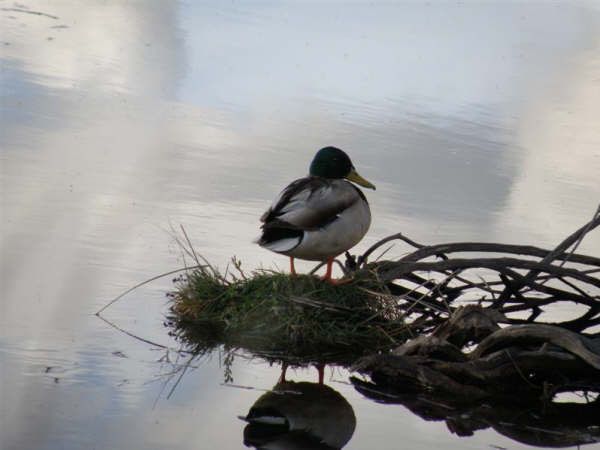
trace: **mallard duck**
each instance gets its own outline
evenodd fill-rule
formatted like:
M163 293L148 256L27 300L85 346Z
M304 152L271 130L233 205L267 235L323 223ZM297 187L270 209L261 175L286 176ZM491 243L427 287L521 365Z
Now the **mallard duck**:
M295 275L294 258L327 262L327 270L323 279L334 283L331 277L334 258L357 244L366 233L370 225L371 217L368 201L362 191L352 183L375 190L375 186L358 174L349 157L344 151L334 147L325 147L318 151L311 162L308 176L294 181L285 188L274 201L269 209L261 216L262 234L257 241L260 246L270 250L290 257L290 272Z

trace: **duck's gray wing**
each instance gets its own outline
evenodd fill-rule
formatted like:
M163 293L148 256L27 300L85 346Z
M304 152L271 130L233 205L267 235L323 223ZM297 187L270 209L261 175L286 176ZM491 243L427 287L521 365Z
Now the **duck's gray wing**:
M321 228L335 220L337 215L361 199L360 191L345 180L330 180L318 177L306 177L295 181L285 188L275 200L272 205L261 217L264 229L275 227L280 228L287 228L299 230L312 230Z

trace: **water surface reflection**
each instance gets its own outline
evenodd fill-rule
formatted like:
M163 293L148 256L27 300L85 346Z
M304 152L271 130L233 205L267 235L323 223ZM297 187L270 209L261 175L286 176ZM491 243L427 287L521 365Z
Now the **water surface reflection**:
M281 186L304 174L313 151L328 144L347 149L379 191L372 201L374 223L361 251L380 237L400 230L420 241L493 240L551 246L590 217L600 197L600 133L596 124L600 113L600 14L594 2L543 4L428 4L345 5L317 3L244 5L202 2L127 3L5 0L0 6L0 252L0 354L2 373L0 436L3 448L195 448L200 441L218 448L240 448L239 434L219 431L240 429L232 411L244 411L255 399L255 394L222 386L218 358L206 362L183 380L171 399L154 405L162 384L153 382L161 354L99 322L92 314L119 292L148 277L180 266L181 258L169 235L169 225L184 223L196 248L222 268L235 253L248 268L285 263L252 244L260 214ZM344 384L340 389L361 422L347 448L393 448L400 437L411 448L479 448L491 444L519 448L493 432L477 433L471 440L453 439L442 426L369 403ZM162 326L168 280L135 292L110 312L122 327L167 346L177 346ZM240 362L235 376L240 383L269 389L276 370L265 364ZM600 239L596 233L583 242L580 252L598 254Z
M325 384L305 382L281 381L270 390L257 399L243 419L248 423L244 430L244 445L259 448L311 449L317 450L340 449L346 445L351 438L356 427L356 418L352 407L341 394Z

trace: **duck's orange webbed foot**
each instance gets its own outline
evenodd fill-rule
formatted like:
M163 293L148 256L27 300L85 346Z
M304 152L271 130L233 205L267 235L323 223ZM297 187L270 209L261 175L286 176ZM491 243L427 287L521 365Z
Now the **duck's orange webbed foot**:
M333 285L342 285L351 282L351 278L344 278L336 279L332 278L332 268L334 260L334 258L331 258L327 260L327 269L325 275L320 280L325 281Z

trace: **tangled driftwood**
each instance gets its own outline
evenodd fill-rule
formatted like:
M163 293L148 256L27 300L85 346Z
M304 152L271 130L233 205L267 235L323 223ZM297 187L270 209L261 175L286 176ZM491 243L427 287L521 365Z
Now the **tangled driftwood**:
M588 233L600 225L600 207L592 220L570 235L552 251L532 246L489 243L451 243L426 246L419 244L399 233L388 237L375 244L356 261L347 254L346 268L359 267L358 271L375 271L380 280L386 283L391 295L398 299L398 306L414 316L413 331L419 334L430 332L448 318L463 302L474 302L499 312L506 316L507 323L518 324L536 323L545 309L561 302L570 302L570 311L579 312L579 316L562 319L554 317L552 323L575 332L583 332L600 324L600 257L578 254L573 252ZM393 240L402 240L418 249L398 260L368 263L369 256L378 249Z
M368 356L355 365L356 371L370 374L370 382L354 377L352 381L356 389L368 397L380 402L401 404L426 420L444 420L450 431L460 436L472 435L476 430L492 427L498 432L523 443L540 446L563 447L600 442L600 337L588 337L554 325L538 324L516 325L500 328L497 321L504 318L496 311L475 305L458 309L450 319L428 336L421 336L404 344L389 354ZM553 400L558 393L578 392L585 398L578 402L558 403ZM465 353L464 345L478 341L474 350Z
M374 355L362 359L355 366L356 371L369 373L372 381L377 385L388 389L396 387L403 392L423 390L471 402L490 397L514 398L520 400L544 396L550 399L558 392L582 390L600 392L600 339L587 337L553 325L539 324L515 325L500 329L497 322L498 312L488 311L476 305L458 309L452 319L428 336L422 336L408 342L388 354ZM466 344L479 342L476 348L469 352L462 350Z
M600 225L600 207L593 219L571 235L552 251L535 247L486 243L454 243L422 247L401 235L392 236L377 244L359 259L362 269L375 271L404 310L411 315L414 338L387 353L377 354L360 359L354 366L355 371L369 376L369 380L353 378L355 387L369 397L389 403L400 403L427 420L446 420L450 430L460 435L467 435L480 428L492 427L511 438L534 445L561 446L600 442L600 333L596 331L600 322L600 258L574 253L575 249L588 232ZM419 249L397 261L367 264L369 253L392 239L401 239ZM585 401L577 403L556 403L557 395L565 393L582 395ZM557 304L569 301L570 309L553 312L550 321L542 314ZM467 252L477 252L475 258L453 257Z

